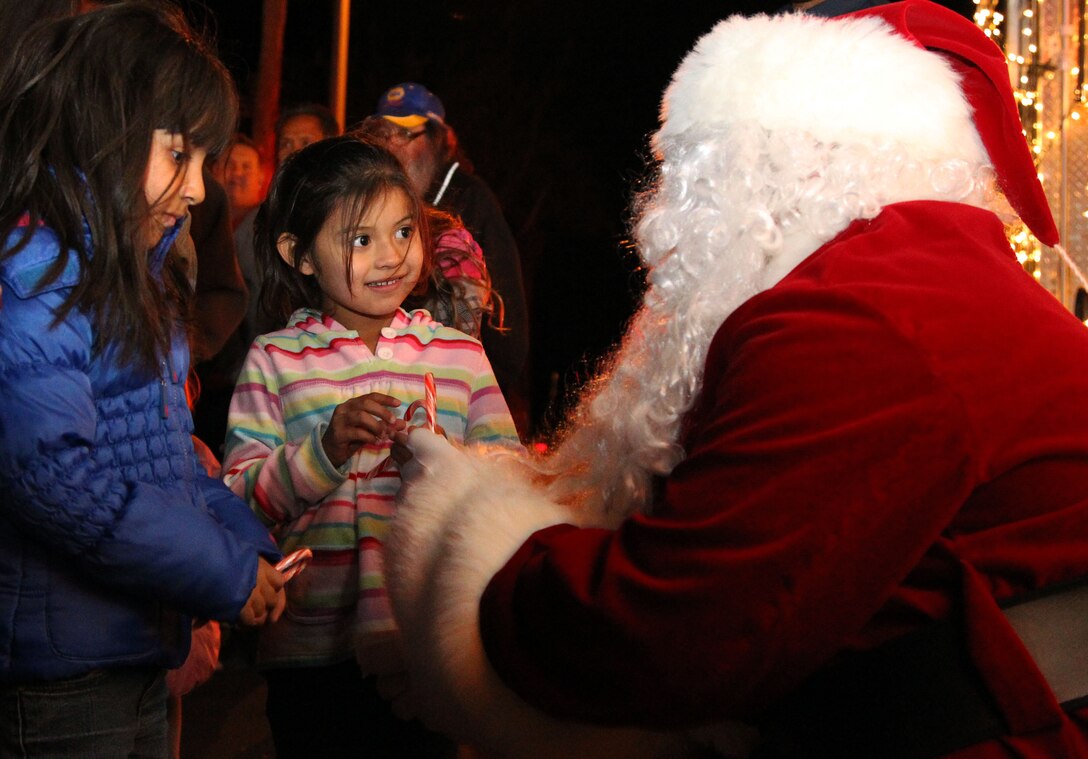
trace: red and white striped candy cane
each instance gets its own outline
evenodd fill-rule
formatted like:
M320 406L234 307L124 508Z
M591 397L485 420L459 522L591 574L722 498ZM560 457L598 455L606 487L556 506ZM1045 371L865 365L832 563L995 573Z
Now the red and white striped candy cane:
M437 405L437 399L436 386L433 374L429 372L424 375L425 395L423 399L415 401L406 409L404 416L405 420L410 422L413 415L418 408L422 408L425 413L427 429L434 433L436 427Z
M437 395L435 379L432 373L429 372L424 375L425 396L423 405L427 419L427 427L431 432L435 432L437 412Z

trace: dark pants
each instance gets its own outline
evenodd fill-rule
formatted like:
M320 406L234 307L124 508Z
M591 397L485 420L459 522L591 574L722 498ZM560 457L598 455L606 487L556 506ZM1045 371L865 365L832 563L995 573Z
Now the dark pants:
M98 670L76 678L58 681L0 686L0 756L36 759L75 757L82 759L117 759L121 757L165 759L170 756L166 713L167 699L164 671L144 668L110 670Z
M268 682L267 714L278 759L300 759L349 757L359 759L404 757L414 759L450 759L456 755L456 745L444 736L428 731L417 721L406 722L393 715L389 706L376 692L373 678L363 678L354 661L326 667L270 670L264 673Z

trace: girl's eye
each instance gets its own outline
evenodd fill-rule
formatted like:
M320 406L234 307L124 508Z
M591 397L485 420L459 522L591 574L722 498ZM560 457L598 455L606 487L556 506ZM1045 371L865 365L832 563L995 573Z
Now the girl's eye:
M365 247L369 245L370 239L369 235L362 234L364 235L359 235L353 238L351 242L353 247Z
M411 226L406 225L398 229L396 233L396 237L403 240L411 238L413 230Z
M187 160L188 156L184 151L173 149L175 150L171 150L171 156L175 163L179 164L183 163Z

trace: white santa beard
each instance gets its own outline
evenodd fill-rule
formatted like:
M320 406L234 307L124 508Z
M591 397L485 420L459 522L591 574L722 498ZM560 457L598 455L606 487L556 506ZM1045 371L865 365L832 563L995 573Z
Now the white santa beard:
M745 301L780 282L794 268L857 219L875 217L886 204L911 200L945 200L992 207L992 175L981 149L964 159L916 161L900 145L824 145L799 129L770 132L756 125L733 126L727 129L682 135L683 140L658 140L664 156L659 184L645 197L637 230L641 253L650 270L650 287L617 355L588 387L562 442L546 466L556 475L549 488L552 498L585 507L604 524L617 524L625 515L649 509L654 476L667 476L685 455L677 443L681 421L699 395L708 347L719 327Z

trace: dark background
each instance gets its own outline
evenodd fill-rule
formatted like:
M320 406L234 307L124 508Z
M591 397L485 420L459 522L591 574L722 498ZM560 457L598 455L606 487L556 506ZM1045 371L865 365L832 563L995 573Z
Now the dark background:
M371 113L381 92L402 80L422 82L443 100L448 118L480 174L498 195L520 248L530 302L532 354L529 373L537 431L543 431L561 411L563 399L618 338L641 293L641 277L626 238L630 198L647 169L648 137L655 127L660 96L673 70L694 41L730 12L761 10L761 4L698 2L631 4L611 1L575 3L568 0L364 2L352 1L348 90L346 120L349 126ZM281 106L310 101L328 102L334 3L329 0L290 0L286 28ZM260 47L261 0L193 0L187 7L194 21L215 37L220 55L235 77L242 100L242 129L248 131Z
M675 67L697 39L726 15L774 10L780 2L637 2L552 0L409 0L383 3L352 0L347 119L348 126L370 114L382 91L401 81L421 82L443 99L448 118L478 170L499 196L520 247L530 301L533 354L529 375L534 392L534 415L542 431L561 410L563 397L588 373L590 364L617 340L638 299L642 279L626 236L632 196L647 173L648 137L656 127L659 99ZM281 104L328 100L334 4L331 0L291 0L288 5ZM236 78L242 100L243 130L247 130L259 52L261 0L189 0L190 15L216 37L220 54Z

